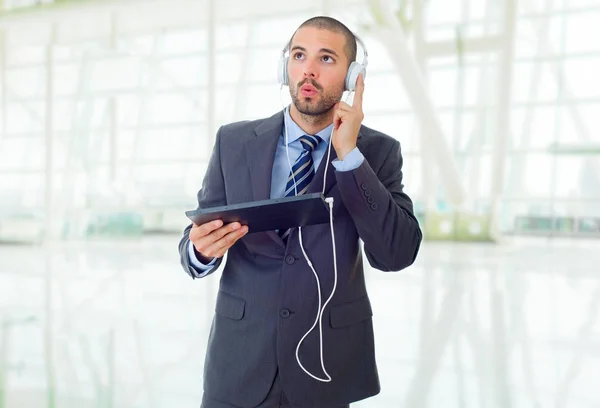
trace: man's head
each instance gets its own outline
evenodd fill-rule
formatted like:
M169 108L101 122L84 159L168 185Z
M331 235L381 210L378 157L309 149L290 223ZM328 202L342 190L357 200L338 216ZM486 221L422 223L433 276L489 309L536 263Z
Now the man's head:
M294 105L299 112L308 116L320 116L328 112L340 100L344 90L344 83L349 65L356 59L357 48L355 36L344 24L330 17L319 16L310 19L301 24L292 37L288 47L289 51L288 72L290 92Z

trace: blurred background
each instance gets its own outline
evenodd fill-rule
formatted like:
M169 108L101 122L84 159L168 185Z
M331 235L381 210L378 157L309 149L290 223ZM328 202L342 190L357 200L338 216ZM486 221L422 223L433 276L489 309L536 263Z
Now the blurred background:
M368 50L368 71L364 99L365 123L401 141L405 190L413 200L425 237L417 263L400 273L385 274L367 266L367 285L373 303L377 353L383 392L351 406L366 408L422 408L599 407L600 403L600 115L600 0L306 0L301 2L225 0L0 0L0 408L197 408L202 394L202 366L220 272L193 282L180 266L177 246L200 187L218 126L232 121L269 117L290 100L287 88L280 92L276 72L279 53L297 26L315 14L336 17L361 36Z

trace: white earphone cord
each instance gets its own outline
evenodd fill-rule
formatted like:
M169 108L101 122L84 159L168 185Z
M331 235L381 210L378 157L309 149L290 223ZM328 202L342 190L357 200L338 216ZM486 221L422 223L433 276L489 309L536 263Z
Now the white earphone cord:
M322 319L325 308L334 296L336 290L338 277L335 238L333 223L333 197L327 197L326 200L328 204L330 216L330 227L332 242L334 269L334 282L332 292L321 308L321 289L318 275L303 246L302 231L302 227L299 227L299 238L301 249L306 260L313 273L317 284L318 300L318 312L315 321L310 329L304 335L299 342L296 348L296 358L299 365L304 372L316 380L323 382L330 382L332 379L325 367L324 362L323 337L323 330ZM317 377L308 371L301 363L299 355L299 350L301 345L305 339L319 323L319 338L321 367L327 378L325 379ZM286 155L291 173L294 181L294 187L295 195L297 195L297 190L295 177L289 155L287 127L285 123L285 107L283 107L284 111L284 127L286 151ZM333 128L328 145L328 152L324 175L322 195L325 195L327 172L330 159L331 147L333 135ZM347 103L351 92L349 92L344 102Z

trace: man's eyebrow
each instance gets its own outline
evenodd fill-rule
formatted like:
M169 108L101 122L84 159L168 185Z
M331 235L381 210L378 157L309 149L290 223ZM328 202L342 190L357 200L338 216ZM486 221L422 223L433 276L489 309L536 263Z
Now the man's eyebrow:
M333 55L337 57L338 55L334 50L326 48L323 48L319 51L321 52L328 53Z
M338 57L338 55L334 50L327 48L322 48L321 47L320 52L324 53L328 53ZM291 51L298 50L305 52L306 52L306 49L304 47L297 45L293 47Z
M305 52L306 50L305 48L297 45L295 46L290 50L292 51L296 50L300 50Z

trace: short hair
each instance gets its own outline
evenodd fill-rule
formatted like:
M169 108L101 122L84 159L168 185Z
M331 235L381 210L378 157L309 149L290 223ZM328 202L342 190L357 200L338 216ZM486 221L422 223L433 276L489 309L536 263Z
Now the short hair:
M289 49L291 45L294 36L299 29L303 27L313 27L341 34L345 37L346 43L344 51L348 59L348 65L349 65L356 60L357 50L357 42L354 33L345 25L339 21L331 17L325 16L317 16L309 19L302 23L296 30L289 41L286 48Z

